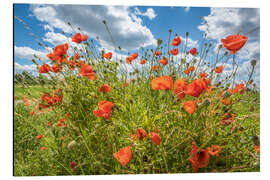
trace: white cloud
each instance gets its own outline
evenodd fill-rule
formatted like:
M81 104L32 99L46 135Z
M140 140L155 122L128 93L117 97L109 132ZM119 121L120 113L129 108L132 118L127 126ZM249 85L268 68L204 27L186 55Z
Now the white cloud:
M40 21L46 23L50 26L61 30L69 33L74 32L67 23L69 22L75 27L79 27L87 33L90 38L94 38L99 37L102 46L107 49L114 49L114 47L110 37L102 21L106 20L108 26L117 46L119 45L125 50L135 50L141 47L145 47L149 45L156 45L156 40L148 27L142 25L141 19L131 12L130 8L127 6L99 6L91 5L93 6L77 5L32 5L31 8L33 15ZM151 10L147 10L148 17L153 18L154 14Z
M198 26L199 30L206 32L209 38L218 40L232 34L236 34L240 32L245 35L249 36L249 40L253 40L254 39L258 40L259 36L260 22L259 9L253 8L211 8L211 11L209 15L202 18L207 22Z
M260 73L259 69L260 67L259 63L260 57L260 13L259 9L253 8L211 8L211 13L207 16L203 17L206 22L198 26L199 30L200 30L206 33L208 38L216 41L217 43L214 50L214 53L217 53L218 47L221 44L220 39L224 38L229 35L240 33L244 35L248 36L248 40L242 49L239 50L236 55L236 60L239 65L238 74L240 79L242 78L246 81L250 68L251 70L250 60L255 59L257 60L257 64L254 77L255 82L259 85L259 79ZM220 53L223 54L226 50L223 46ZM233 71L231 69L225 69L224 73ZM228 63L232 63L231 59Z
M149 18L150 20L154 19L157 15L154 10L153 8L147 8L146 12L142 13L136 6L134 14L135 13L137 15L145 16Z
M44 30L47 31L45 30L54 31L53 27L47 24L44 25Z
M35 71L36 69L36 65L35 64L27 65L22 65L16 62L14 64L15 70L28 71Z
M34 54L35 55L39 57L43 60L47 59L46 55L47 53L43 51L41 51L35 50L29 47L19 47L15 46L14 49L14 53L15 57L19 57L17 58L32 60L34 58Z
M190 11L190 7L186 7L185 9L184 7L185 12L189 12Z
M65 43L68 41L68 38L62 34L53 32L47 32L42 39L44 40L42 41L48 42L53 45L55 46L58 45Z
M197 40L194 40L190 38L188 38L187 41L188 45L187 43L187 47L193 48L197 48L199 45ZM186 42L186 38L181 36L180 35L181 43L185 44Z

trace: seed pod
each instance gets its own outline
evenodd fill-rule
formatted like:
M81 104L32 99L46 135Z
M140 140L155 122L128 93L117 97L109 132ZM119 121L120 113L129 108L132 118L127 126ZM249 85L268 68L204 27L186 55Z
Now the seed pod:
M160 46L162 43L162 39L158 39L157 42L157 46Z
M253 65L253 67L256 66L257 61L258 60L254 59L250 61L252 67Z
M67 147L69 150L76 146L76 144L77 144L75 140L74 140L70 142L69 143L67 146Z

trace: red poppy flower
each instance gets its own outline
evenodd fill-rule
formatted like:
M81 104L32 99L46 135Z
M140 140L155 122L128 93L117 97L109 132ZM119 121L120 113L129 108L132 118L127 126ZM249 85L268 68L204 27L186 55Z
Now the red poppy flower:
M72 38L72 42L81 43L82 42L81 38L81 34L79 33L75 34Z
M174 49L173 49L169 52L173 55L177 55L178 53L178 48Z
M151 71L154 71L162 70L162 67L160 66L154 65L154 67L153 65L151 69L153 70Z
M240 94L243 94L245 90L244 85L243 83L239 84L236 84L234 90L233 88L233 93L237 93L240 92Z
M44 147L44 146L39 149L44 150L48 149L46 148L48 147Z
M130 56L134 61L138 56L138 53L136 52L134 53Z
M196 101L194 100L190 100L192 101L185 101L184 104L184 108L187 113L192 114L196 111Z
M219 153L222 149L222 147L218 145L212 145L212 146L207 148L208 153L212 155L212 156L216 156L214 155L218 156Z
M151 132L150 135L149 135L152 141L155 145L160 145L161 139L157 132Z
M85 63L85 61L83 60L79 60L81 61L77 61L79 62L75 65L81 68Z
M105 84L101 86L99 90L101 92L110 92L111 91L111 87L107 84Z
M54 48L54 52L52 53L47 54L47 56L51 61L55 61L57 64L62 63L66 63L67 61L67 55L68 45L66 42L65 44L59 45Z
M122 84L122 88L128 87L129 84L127 82Z
M195 48L193 48L188 52L194 56L197 52L197 49Z
M63 99L63 95L62 90L60 90L59 88L57 89L55 91L54 90L52 94L54 102L55 103L61 103Z
M221 66L223 65L219 66L213 69L216 73L221 73L223 70L223 66Z
M227 99L221 99L221 102L225 105L229 105L230 103L230 98L225 98Z
M205 72L201 72L198 77L201 78L206 78L207 77L207 73Z
M183 72L188 75L188 74L196 69L194 68L196 67L192 66L190 67Z
M76 66L76 62L74 60L70 59L68 63L69 67L69 69L74 70L74 69Z
M30 106L28 99L27 95L26 97L25 95L24 100L25 106Z
M260 151L260 145L256 146L254 146L254 149L259 155Z
M109 52L104 54L104 58L108 59L109 61L112 57L112 52Z
M29 114L32 116L35 114L36 114L36 112L32 110L32 112L31 110Z
M157 56L158 56L162 53L160 51L156 51L155 54Z
M225 113L222 120L219 122L223 125L228 125L232 123L233 121L234 123L233 117L235 116L231 113L232 114Z
M168 58L164 57L160 60L160 63L165 66L166 65L168 64Z
M190 95L194 97L199 97L202 92L207 88L208 82L206 80L202 79L199 79L195 80L191 83L187 85L186 90L186 94Z
M174 46L178 46L181 42L181 40L179 36L178 36L176 37L172 40L172 41L171 45Z
M169 76L160 76L162 77L158 77L152 80L151 85L152 83L152 89L155 90L167 90L171 89L173 85L173 81L171 77Z
M136 132L136 136L139 140L143 140L142 139L144 136L146 139L147 135L147 134L145 130L141 128L138 128Z
M51 126L51 122L48 122L48 127L50 127Z
M195 142L192 142L192 146L190 154L190 160L192 165L193 171L193 172L197 172L199 168L202 168L207 166L209 162L210 157L207 150L203 149L197 149L196 144Z
M224 47L232 54L234 54L242 48L245 44L248 39L249 38L243 35L229 35L231 36L227 36L226 39L221 39L221 41Z
M138 57L138 53L137 52L133 54L126 58L126 61L128 64L132 64L130 63Z
M42 73L48 73L50 70L51 69L49 65L45 64L44 63L41 67L40 65L39 72Z
M85 64L81 67L80 72L80 74L78 74L86 77L89 79L94 80L96 79L96 72L95 74L92 70L92 68L89 64Z
M108 101L100 101L98 105L99 109L107 113L111 113L112 111L113 106L114 106L112 102Z
M41 96L41 101L44 102L46 102L47 105L51 105L54 104L53 97L46 93L43 93L42 98Z
M87 41L88 37L88 35L81 35L81 40L83 41Z
M77 60L80 58L80 54L78 53L79 52L75 53L74 57L76 61Z
M63 67L57 64L53 64L51 68L54 73L58 73L62 68Z
M144 64L148 61L145 59L144 59L140 61L140 64Z
M212 94L212 86L208 86L206 89L206 91L210 94Z
M102 117L106 119L110 119L110 115L112 111L113 105L113 103L109 101L100 101L98 107L99 105L99 109L97 110L93 110L94 115L97 117Z
M127 163L131 160L132 156L131 147L129 146L127 147L126 147L119 149L119 151L115 153L114 152L114 157L120 162L122 166L126 166Z
M187 84L185 80L186 79L181 78L179 79L177 79L174 84L173 94L175 94L179 99L183 99L185 97L185 93L186 85Z
M43 135L40 135L36 136L36 139L41 139L45 136Z
M65 44L59 45L54 48L54 56L62 56L67 54L68 46L68 45L66 42Z
M76 166L77 165L76 162L72 161L70 165L70 166L73 170Z
M79 33L75 34L72 38L72 42L75 42L79 44L80 43L83 41L85 41L89 38L88 37L87 35L82 35Z

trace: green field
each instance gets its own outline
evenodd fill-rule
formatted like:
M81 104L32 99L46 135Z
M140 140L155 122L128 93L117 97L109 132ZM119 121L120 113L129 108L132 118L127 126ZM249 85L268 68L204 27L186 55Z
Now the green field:
M87 108L84 103L89 103L93 102L93 97L85 96L78 98L74 107L78 111L85 109L77 119L74 118L78 112L69 112L72 118L67 118L67 127L56 127L57 121L65 116L65 112L61 112L61 107L52 111L39 113L34 115L29 115L30 111L35 110L36 102L30 102L30 106L25 106L22 100L25 95L31 98L35 98L39 101L44 88L40 86L33 86L26 88L15 86L14 123L14 176L27 176L36 175L40 176L49 175L118 174L164 173L185 173L192 172L191 164L188 159L191 146L191 139L201 139L197 142L204 142L204 146L215 144L222 146L222 150L218 157L211 157L210 161L208 166L199 170L199 172L242 172L259 171L259 157L254 150L253 147L259 143L259 122L260 118L259 93L246 92L234 105L235 121L234 126L231 125L215 129L208 129L209 132L198 133L191 127L195 125L190 115L173 113L161 113L167 110L166 104L171 107L173 111L181 108L180 103L176 104L167 103L161 98L166 94L160 93L151 106L147 93L154 93L150 90L145 91L146 84L137 84L136 86L128 87L126 93L131 93L134 98L126 96L126 104L118 105L111 120L106 120L94 117L91 112L92 108ZM159 146L155 146L147 139L140 142L130 142L129 135L137 127L142 127L148 132L157 127L163 143ZM112 155L120 148L131 143L133 147L132 160L126 167L122 167L115 159ZM76 168L72 169L69 164L74 160L77 164ZM116 98L114 102L122 101L122 97L114 94ZM208 136L206 142L199 136L203 134ZM44 138L37 140L36 135L43 134ZM48 148L45 150L39 150L43 146ZM52 122L52 126L48 127L48 122ZM162 102L158 105L154 105L157 101ZM214 122L215 116L210 119ZM73 98L65 96L66 99ZM204 118L211 118L203 115ZM81 89L77 89L79 94ZM152 107L147 110L147 106ZM200 115L194 115L198 118Z

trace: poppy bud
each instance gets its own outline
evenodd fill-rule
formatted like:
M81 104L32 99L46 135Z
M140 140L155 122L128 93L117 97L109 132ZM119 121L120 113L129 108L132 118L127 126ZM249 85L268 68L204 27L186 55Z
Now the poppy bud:
M250 62L252 67L256 66L257 60L256 59L252 59L254 60L250 60L252 61Z
M212 44L210 42L209 47L212 47Z
M228 54L227 50L224 54L226 56Z
M173 32L171 31L173 30L169 29L169 33Z
M183 64L187 62L186 61L183 57L181 60L182 65Z
M106 24L106 21L105 20L101 21L105 24Z
M162 42L161 38L160 40L159 38L157 41L157 46L160 46Z
M220 50L222 48L222 44L221 43L218 47Z
M223 95L223 97L224 99L229 98L232 94L226 91Z
M186 36L190 35L189 34L189 32L186 32Z
M33 59L32 58L32 62L37 65L38 65L36 61Z
M193 59L193 63L194 65L197 61L197 59Z

